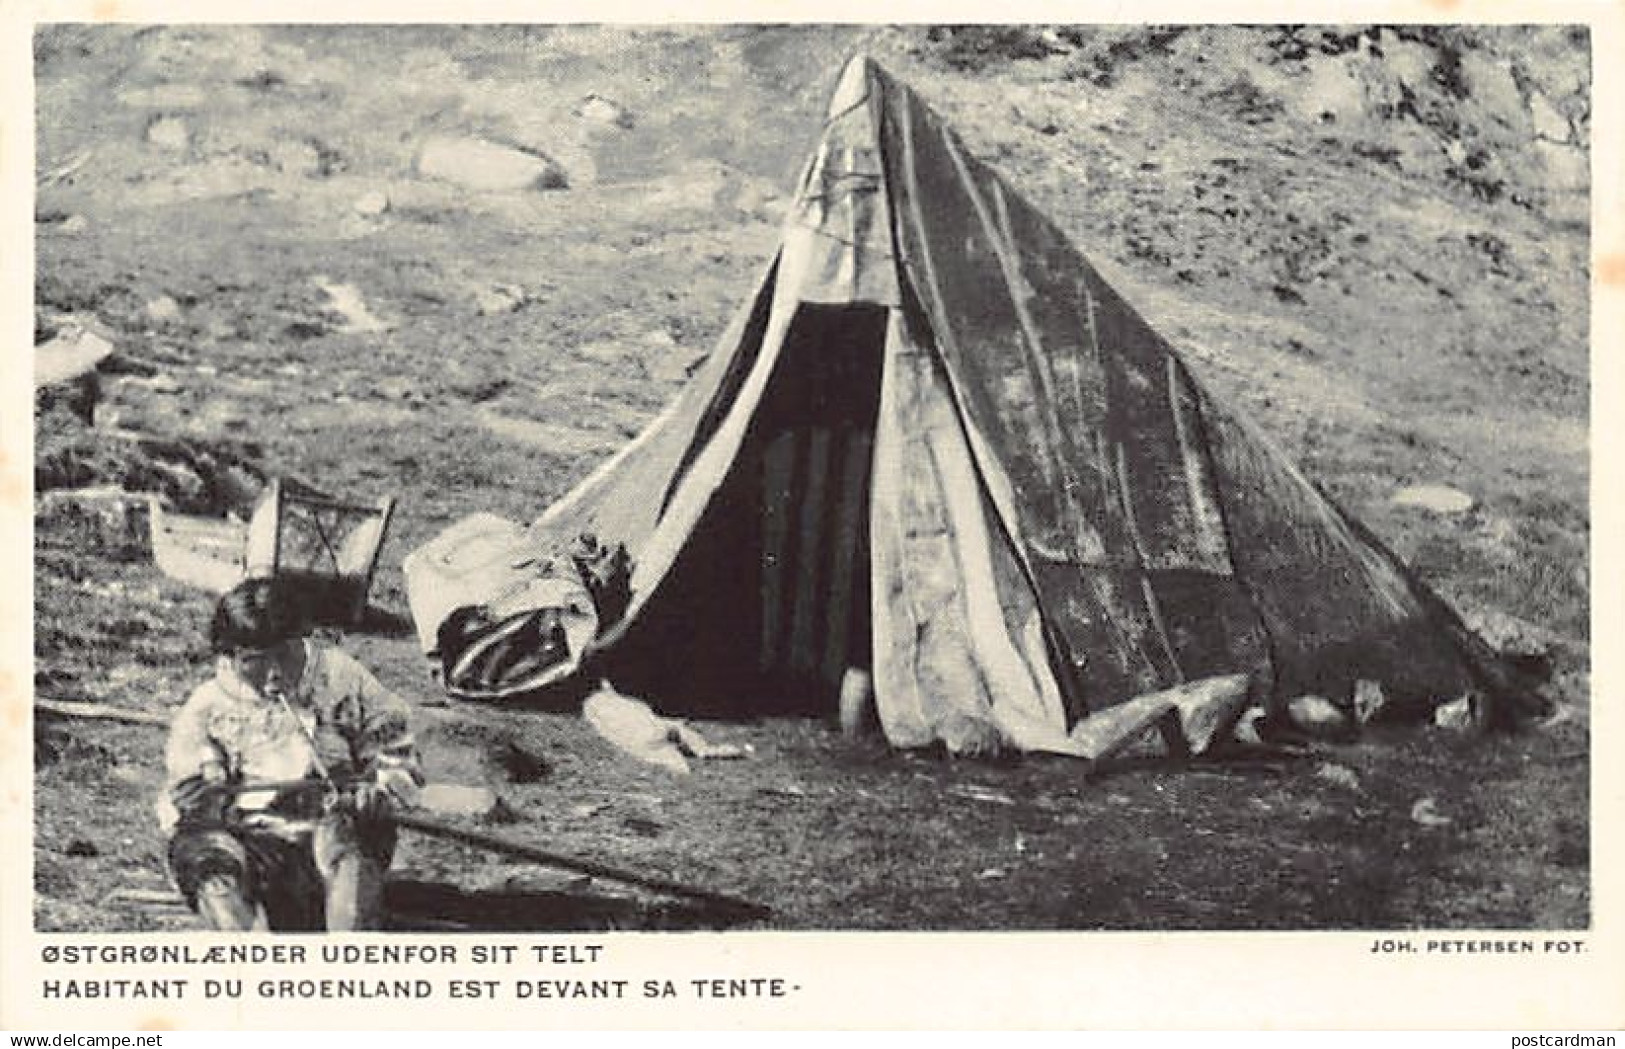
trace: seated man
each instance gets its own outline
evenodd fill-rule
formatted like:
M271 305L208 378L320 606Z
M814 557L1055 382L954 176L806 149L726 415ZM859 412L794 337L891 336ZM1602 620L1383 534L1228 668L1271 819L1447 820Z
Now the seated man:
M170 836L168 856L174 878L191 906L215 929L245 930L261 925L276 930L346 930L379 928L383 919L382 894L395 843L394 806L412 802L422 781L406 705L349 655L307 637L296 598L279 579L245 580L219 599L209 633L216 660L215 676L195 690L173 719L165 753L166 783L158 805L160 824Z

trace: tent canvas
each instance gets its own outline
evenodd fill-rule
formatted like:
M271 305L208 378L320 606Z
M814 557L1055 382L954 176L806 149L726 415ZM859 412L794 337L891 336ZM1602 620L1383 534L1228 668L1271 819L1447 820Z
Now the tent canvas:
M896 746L928 745L965 719L990 725L1020 749L1091 753L1090 728L1173 698L1321 695L1349 704L1359 680L1381 683L1390 713L1421 713L1472 688L1525 705L1536 703L1454 613L1244 419L1206 391L1174 349L1119 296L1056 227L973 155L916 94L862 56L846 66L785 223L779 251L712 354L670 407L644 433L526 528L481 515L461 522L407 558L408 593L424 650L441 658L452 693L483 699L519 695L564 680L604 676L670 715L713 715L832 710L846 669L869 669L884 734ZM581 534L624 547L632 563L628 599L594 617L567 549ZM495 636L529 640L485 649L459 662L448 648ZM1214 716L1182 703L1186 726L1197 745ZM533 658L541 636L554 638L548 659Z

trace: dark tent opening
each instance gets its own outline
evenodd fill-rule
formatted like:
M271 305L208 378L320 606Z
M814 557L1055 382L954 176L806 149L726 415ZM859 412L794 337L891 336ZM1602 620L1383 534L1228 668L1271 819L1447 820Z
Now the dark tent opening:
M610 657L607 667L620 687L648 697L659 707L703 715L822 713L833 709L845 668L871 665L868 533L871 455L879 404L887 311L883 306L801 304L794 317L766 391L728 473L657 593Z

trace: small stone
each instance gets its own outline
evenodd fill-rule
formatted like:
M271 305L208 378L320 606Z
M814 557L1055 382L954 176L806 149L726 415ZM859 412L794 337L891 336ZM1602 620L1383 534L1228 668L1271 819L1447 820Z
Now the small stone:
M1417 508L1448 515L1460 514L1472 509L1477 504L1471 496L1457 489L1445 485L1433 484L1424 484L1401 488L1392 495L1390 501L1393 505Z
M1387 699L1384 690L1379 682L1363 679L1359 679L1355 687L1355 711L1358 721L1363 725L1372 721L1386 705Z
M1251 746L1263 746L1264 742L1259 730L1259 723L1265 716L1266 712L1262 708L1256 707L1245 712L1235 725L1233 731L1233 735L1237 742Z
M480 288L475 291L476 308L481 315L490 316L516 312L528 302L528 294L524 288L511 284L496 284Z
M1450 817L1440 814L1437 809L1437 804L1433 798L1429 797L1418 800L1411 809L1411 819L1423 827L1434 828L1450 825L1453 821Z
M145 312L149 319L161 322L166 322L178 319L181 315L181 308L175 299L166 294L148 302L145 307Z
M61 233L71 235L81 234L89 229L89 221L83 214L72 214L55 226L56 230Z
M1287 704L1288 717L1294 727L1316 738L1335 739L1347 734L1351 727L1351 721L1349 713L1324 697L1312 694L1296 697Z
M396 376L380 378L374 388L377 394L384 399L404 401L413 399L418 393L410 378Z
M1439 727L1459 731L1466 731L1473 727L1476 716L1476 704L1474 696L1470 693L1457 699L1439 706L1434 711L1434 724Z
M368 218L375 218L383 215L390 210L391 202L387 194L381 191L370 191L357 198L351 207L355 214Z
M170 116L163 116L152 121L147 127L145 137L148 143L163 149L178 152L186 150L191 142L191 132L186 122L178 117Z
M298 177L314 177L323 173L322 155L309 141L280 141L273 144L268 152L271 165L280 172Z
M333 282L319 276L315 283L329 298L328 310L342 317L345 323L339 330L346 333L359 334L379 333L389 330L389 324L372 314L360 291L354 285Z
M1322 763L1316 770L1316 777L1329 783L1352 790L1358 790L1360 786L1357 774L1352 770L1344 766L1332 763Z

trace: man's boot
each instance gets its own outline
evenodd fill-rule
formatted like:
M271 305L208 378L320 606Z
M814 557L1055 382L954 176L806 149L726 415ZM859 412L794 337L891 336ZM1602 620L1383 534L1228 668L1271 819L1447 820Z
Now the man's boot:
M383 893L385 880L384 865L355 852L342 855L334 864L327 888L326 905L327 927L329 931L361 931L382 929L384 925Z
M255 928L258 917L257 909L246 897L238 877L226 874L212 874L204 877L198 887L196 896L198 913L212 929L223 931L246 932Z

